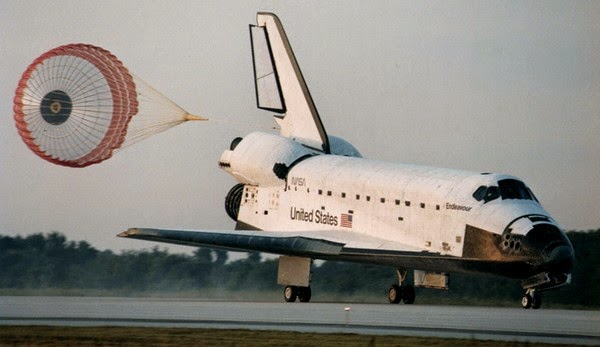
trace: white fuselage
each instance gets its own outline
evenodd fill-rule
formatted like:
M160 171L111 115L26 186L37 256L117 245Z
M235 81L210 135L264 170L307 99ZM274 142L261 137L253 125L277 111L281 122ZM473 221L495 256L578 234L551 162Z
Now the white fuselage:
M262 133L252 133L232 151L226 151L221 158L222 167L245 185L237 220L258 230L297 231L318 231L336 233L359 233L367 237L381 239L380 249L393 250L395 244L410 245L415 250L462 257L466 226L469 225L501 235L510 222L524 215L549 215L535 200L496 200L485 203L472 197L478 187L497 184L499 180L515 177L496 174L482 174L464 171L388 163L356 157L318 154L289 139ZM276 177L271 170L276 163L290 164L306 154L315 154L291 166L284 179ZM512 233L524 234L531 229L533 222L528 219L513 227Z

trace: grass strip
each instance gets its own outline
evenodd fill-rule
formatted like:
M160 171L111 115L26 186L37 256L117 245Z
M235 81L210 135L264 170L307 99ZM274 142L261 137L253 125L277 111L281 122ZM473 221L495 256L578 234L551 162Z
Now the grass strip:
M435 346L483 346L487 347L510 346L526 346L531 347L556 345L511 341L490 341L459 339L349 334L303 333L297 332L233 329L154 328L148 327L67 327L45 326L0 326L0 346L147 346L311 346L416 346L420 347Z

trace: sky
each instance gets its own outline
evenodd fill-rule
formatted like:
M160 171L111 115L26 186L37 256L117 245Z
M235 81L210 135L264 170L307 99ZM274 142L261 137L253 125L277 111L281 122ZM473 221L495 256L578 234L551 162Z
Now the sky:
M205 229L231 229L235 226L223 209L225 194L237 182L217 167L218 158L234 137L274 126L271 113L256 109L248 28L259 11L275 12L282 21L328 134L348 139L366 158L431 166L512 174L525 180L551 215L567 230L600 229L600 1L244 1L72 1L54 0L50 1L0 1L0 120L0 196L0 234L13 236L58 231L75 241L87 241L97 248L116 251L154 247L155 243L117 238L116 234L130 227ZM112 52L135 74L190 112L213 119L208 122L186 123L126 148L107 161L81 169L61 167L40 159L25 146L15 128L12 108L14 92L24 70L39 55L59 45L81 42L100 46ZM189 252L190 248L166 246L174 252Z

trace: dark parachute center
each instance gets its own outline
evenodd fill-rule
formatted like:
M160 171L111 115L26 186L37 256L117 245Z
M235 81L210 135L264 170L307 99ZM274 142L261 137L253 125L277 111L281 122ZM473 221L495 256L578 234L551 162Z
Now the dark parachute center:
M67 121L72 111L72 102L70 97L64 92L60 90L55 90L46 94L43 99L40 106L40 112L44 120L48 123L54 125L60 125Z

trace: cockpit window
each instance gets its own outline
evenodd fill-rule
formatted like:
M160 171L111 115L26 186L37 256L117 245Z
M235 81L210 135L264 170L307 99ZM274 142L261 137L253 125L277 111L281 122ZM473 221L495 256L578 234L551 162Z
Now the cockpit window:
M480 201L484 198L487 188L486 186L481 186L473 193L473 197L478 201Z
M506 179L498 181L498 186L479 186L472 196L478 201L483 201L486 203L494 200L500 197L504 200L514 199L523 200L532 200L538 202L538 200L527 186L521 181L514 179Z
M513 199L526 200L533 200L537 201L534 197L530 190L526 187L524 183L518 180L512 179L505 179L498 182L500 193L503 200Z
M484 201L484 203L494 200L500 197L500 191L498 187L494 186L486 187L488 186L481 186L473 193L473 197L478 201Z
M527 189L529 193L533 199L535 201L539 203L539 200L537 198L529 188L527 188Z
M500 192L499 188L495 186L488 187L486 194L484 198L484 202L488 202L496 199L500 197Z

